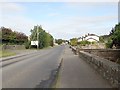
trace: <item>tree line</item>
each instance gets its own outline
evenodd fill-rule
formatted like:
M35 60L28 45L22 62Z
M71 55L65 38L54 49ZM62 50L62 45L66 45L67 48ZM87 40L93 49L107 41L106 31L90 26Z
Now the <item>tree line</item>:
M69 41L67 40L59 39L55 39L55 44L56 42L59 46L60 45L64 43L69 43Z
M28 36L27 36L23 33L21 32L13 31L9 28L1 27L0 30L0 40L2 43L3 44L18 44L16 45L20 44L19 45L23 44L28 41Z
M74 38L70 39L70 45L75 46L79 45L83 46L91 44L94 44L94 42L90 42L86 40L80 41L78 41L78 38Z
M54 44L53 40L54 40L53 36L44 30L41 25L39 26L34 26L34 28L30 30L31 34L28 40L28 36L21 32L14 31L9 28L1 27L0 30L0 40L2 44L11 45L25 45L25 46L27 49L29 48L33 48L37 46L31 46L31 41L37 41L37 39L39 43L37 44L39 44L39 48L45 48L43 47L53 46Z

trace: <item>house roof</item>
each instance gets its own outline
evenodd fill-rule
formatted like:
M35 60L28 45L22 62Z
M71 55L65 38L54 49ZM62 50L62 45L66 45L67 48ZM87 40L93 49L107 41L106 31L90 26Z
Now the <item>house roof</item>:
M82 39L87 37L90 36L95 36L100 37L98 35L94 34L90 34L88 33L87 35L80 37L77 39Z

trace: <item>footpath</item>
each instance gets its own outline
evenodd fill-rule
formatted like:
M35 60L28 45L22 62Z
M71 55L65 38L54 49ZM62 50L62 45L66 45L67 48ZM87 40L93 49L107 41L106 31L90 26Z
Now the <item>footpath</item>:
M112 88L108 83L108 82L101 77L90 65L83 60L77 55L74 54L71 49L67 46L66 47L63 57L63 61L60 73L59 78L57 85L57 88Z

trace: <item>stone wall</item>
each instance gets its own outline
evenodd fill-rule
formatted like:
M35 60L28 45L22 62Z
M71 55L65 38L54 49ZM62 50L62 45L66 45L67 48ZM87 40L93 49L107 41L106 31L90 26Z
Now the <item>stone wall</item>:
M81 58L90 64L91 66L92 67L105 79L113 86L111 87L118 88L119 88L120 84L120 65L116 63L110 61L99 57L83 51L80 51L79 54L80 59Z
M72 47L71 47L73 52L76 54L78 54L80 58L82 58L84 60L92 67L105 79L110 83L112 87L116 88L120 88L120 65L107 59L105 59L105 57L116 57L116 54L118 54L117 58L118 56L119 58L119 55L120 51L118 50L107 50L103 49L105 50L96 49L92 50L94 49L89 50L91 49L79 49ZM100 57L101 55L102 57ZM104 58L102 58L103 56ZM112 56L109 56L110 55Z
M1 49L4 50L14 50L25 49L25 46L23 45L3 45Z
M79 51L84 51L94 55L97 55L98 56L106 59L114 62L118 62L119 59L120 61L120 49L79 49Z

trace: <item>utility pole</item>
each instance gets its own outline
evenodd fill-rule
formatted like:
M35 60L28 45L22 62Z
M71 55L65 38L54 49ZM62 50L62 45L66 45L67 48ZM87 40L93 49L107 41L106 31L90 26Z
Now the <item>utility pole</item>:
M38 28L38 24L37 26L37 40L38 42L37 49L39 49L39 35Z

